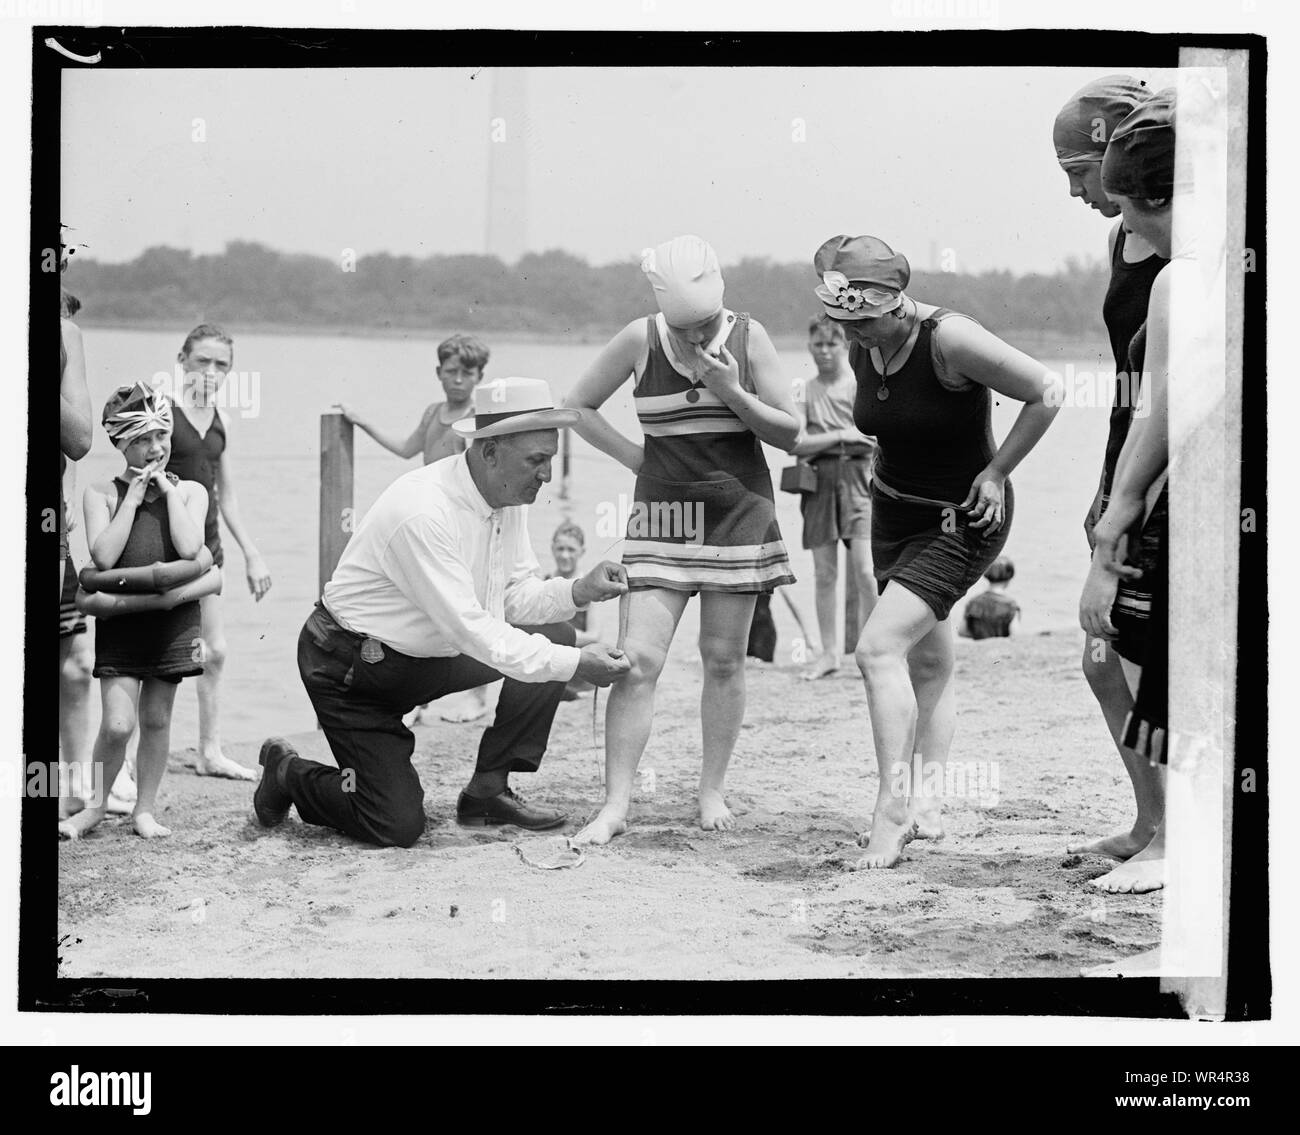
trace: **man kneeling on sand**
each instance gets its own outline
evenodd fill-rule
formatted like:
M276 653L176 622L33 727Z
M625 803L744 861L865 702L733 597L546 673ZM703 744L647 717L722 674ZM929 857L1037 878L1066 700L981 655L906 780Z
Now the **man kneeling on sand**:
M483 733L475 772L458 800L457 821L468 826L510 824L536 831L562 826L565 814L525 803L507 784L510 771L536 771L547 746L551 725L567 682L575 677L602 687L622 679L631 667L623 653L596 642L577 650L570 620L578 609L628 590L624 567L605 561L580 578L543 580L528 537L526 507L551 478L551 461L558 448L558 428L577 421L577 411L554 409L548 385L538 380L510 377L475 389L475 415L453 423L472 443L468 451L406 474L384 491L360 523L299 637L297 666L338 768L301 758L283 738L269 738L261 748L262 777L254 796L254 812L262 825L277 826L295 804L302 819L383 846L412 846L424 831L423 789L411 762L415 738L401 719L416 706L505 677L493 723Z

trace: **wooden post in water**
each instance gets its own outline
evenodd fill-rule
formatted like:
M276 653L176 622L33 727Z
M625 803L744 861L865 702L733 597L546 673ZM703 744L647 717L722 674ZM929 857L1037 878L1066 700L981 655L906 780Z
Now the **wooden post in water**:
M852 654L856 650L859 634L859 596L857 584L854 575L850 548L844 548L844 567L843 574L845 585L844 628L844 654Z
M354 524L353 496L354 446L353 426L341 412L329 411L320 416L320 503L319 526L319 586L322 591L331 576L350 537Z

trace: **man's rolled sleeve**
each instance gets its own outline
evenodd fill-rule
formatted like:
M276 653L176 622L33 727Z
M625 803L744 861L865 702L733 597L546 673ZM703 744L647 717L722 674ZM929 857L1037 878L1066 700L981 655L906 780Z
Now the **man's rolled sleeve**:
M458 555L457 543L446 524L426 515L411 518L397 528L384 551L385 566L398 589L433 621L443 636L460 652L478 660L509 677L526 682L568 681L576 671L580 653L576 648L555 644L541 634L529 634L491 615L477 600L470 568ZM537 623L558 621L550 618L532 620Z

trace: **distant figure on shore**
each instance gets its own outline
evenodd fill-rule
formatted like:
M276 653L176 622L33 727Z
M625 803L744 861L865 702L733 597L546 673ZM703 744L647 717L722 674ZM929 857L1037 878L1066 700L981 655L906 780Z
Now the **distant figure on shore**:
M364 418L349 404L341 402L336 405L347 420L370 435L377 443L403 459L422 454L424 465L465 452L468 442L451 426L473 413L472 394L483 378L490 356L490 349L476 337L457 333L438 344L436 374L445 398L428 404L415 429L405 438L382 429ZM447 697L438 707L438 715L443 721L461 722L475 720L486 713L486 686ZM421 706L414 720L420 721L428 707Z
M108 789L115 781L138 721L140 734L137 752L138 793L133 815L134 832L148 839L172 834L155 817L157 795L170 751L170 722L176 691L182 678L202 674L200 593L220 587L220 572L211 568L184 590L184 601L164 593L95 594L103 606L97 609L94 676L100 680L103 714L93 753L93 783L84 809L59 824L60 837L77 839L97 825L106 816ZM139 574L152 574L159 565L188 567L207 556L203 537L208 498L203 486L166 472L173 426L172 407L165 395L138 383L116 389L105 407L102 422L126 463L124 472L113 479L89 485L83 497L86 534L94 569L140 569ZM112 613L102 607L124 607L128 613Z
M564 405L581 410L580 436L636 473L636 514L630 518L623 557L630 589L626 646L633 670L610 696L606 718L606 798L598 816L574 838L574 843L605 844L625 830L635 772L650 737L656 685L688 599L699 593L702 756L697 819L703 830L729 831L737 823L724 798L724 777L743 723L745 704L745 651L757 595L794 581L776 517L771 475L760 440L788 451L799 431L790 387L766 330L748 315L725 308L723 280L715 251L698 236L682 236L645 251L641 265L658 303L658 314L632 321L614 337L575 385ZM630 379L645 444L640 445L616 431L598 411Z
M877 237L837 235L822 243L812 263L822 282L815 290L828 315L843 325L850 343L849 362L858 381L853 420L859 433L877 438L878 450L872 476L872 554L881 592L859 639L855 657L864 680L880 784L861 869L894 867L912 838L942 838L942 803L923 786L942 781L956 723L952 608L1003 550L1013 518L1015 498L1009 475L1042 438L1059 408L1045 403L1044 367L964 315L914 299L905 290L911 278L908 260ZM992 391L1025 403L1000 447L995 446L991 425Z
M808 461L816 472L817 489L799 498L803 522L803 547L812 551L815 574L815 599L822 653L805 677L813 681L833 674L840 668L836 629L839 546L842 541L848 547L852 574L845 587L856 587L858 598L858 624L853 633L859 635L877 599L871 552L871 472L876 440L860 433L852 421L858 383L847 361L847 342L843 327L824 313L810 321L808 348L817 369L814 377L802 384L804 398L795 402L803 417L803 431L792 453Z
M455 819L463 826L512 825L531 830L549 830L565 823L564 812L527 804L509 785L510 773L536 771L547 749L552 723L566 683L575 676L603 686L624 678L630 666L622 653L595 642L578 650L570 620L578 609L626 591L623 567L605 561L580 578L543 580L527 531L527 508L551 477L551 461L558 449L558 429L576 421L576 412L555 409L545 381L509 377L478 388L474 417L455 424L472 443L467 452L405 474L387 488L363 517L298 638L298 670L338 767L303 759L283 737L267 738L258 757L264 771L252 802L260 824L276 827L295 805L303 822L331 827L359 840L382 846L411 847L425 830L424 791L411 761L416 738L402 720L416 705L505 678L492 723L481 736L476 767L457 802Z
M168 470L179 478L200 483L207 493L207 510L204 520L204 541L218 570L223 568L224 560L218 513L243 553L248 590L259 603L272 586L268 570L245 525L237 496L228 447L230 415L222 417L217 400L233 364L233 340L220 326L203 323L189 332L176 359L184 371L181 398L173 403L174 426ZM194 768L201 775L254 781L255 771L223 755L220 734L220 690L227 654L222 597L216 592L201 599L203 668L197 684L199 716L199 743Z
M1019 604L1006 593L1008 584L1015 574L1014 564L1007 556L999 556L983 574L990 587L966 603L963 622L958 632L964 637L982 639L994 637L1010 637L1013 622L1020 614Z
M554 532L551 543L551 551L556 567L546 578L576 579L579 574L579 564L585 549L585 534L582 528L572 521L563 521ZM569 621L575 631L575 645L580 648L600 640L592 631L590 616L594 613L591 608L578 610ZM567 682L562 701L574 701L584 693L595 688L590 682L575 678Z

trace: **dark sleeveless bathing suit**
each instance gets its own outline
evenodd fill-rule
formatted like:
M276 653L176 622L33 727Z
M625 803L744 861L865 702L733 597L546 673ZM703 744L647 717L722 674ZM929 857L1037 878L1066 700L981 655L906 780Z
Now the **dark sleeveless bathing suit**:
M991 393L980 383L956 392L940 384L932 360L932 337L941 320L958 314L940 308L924 321L906 363L884 383L866 348L853 343L848 357L858 382L853 419L860 432L877 438L878 446L872 481L872 546L875 574L882 592L890 581L897 581L924 601L940 620L947 619L952 607L983 574L1005 545L1014 513L1014 493L1009 479L1005 484L1004 522L996 532L972 528L962 504L976 476L996 454L991 427ZM887 400L877 397L882 385L888 386Z
M179 682L183 677L202 674L201 651L201 618L198 600L171 609L96 619L94 678L126 676ZM152 484L137 510L125 546L114 567L121 568L138 567L180 559L170 537L167 498ZM119 477L114 479L119 509L129 486Z
M1085 522L1085 531L1091 548L1093 531L1109 497L1116 466L1132 420L1132 402L1135 392L1128 380L1130 343L1146 319L1150 293L1155 279L1168 261L1154 253L1141 261L1130 263L1123 259L1127 233L1122 226L1117 235L1111 259L1111 275L1103 306L1103 316L1111 346L1116 374L1116 390L1110 413L1108 434L1097 499Z
M212 421L206 433L201 436L177 403L173 401L173 420L172 449L166 470L182 480L191 480L203 485L208 494L208 504L204 530L204 541L213 557L214 565L220 567L224 565L224 554L221 546L218 516L219 502L216 481L218 465L227 443L226 431L219 411L214 408Z

